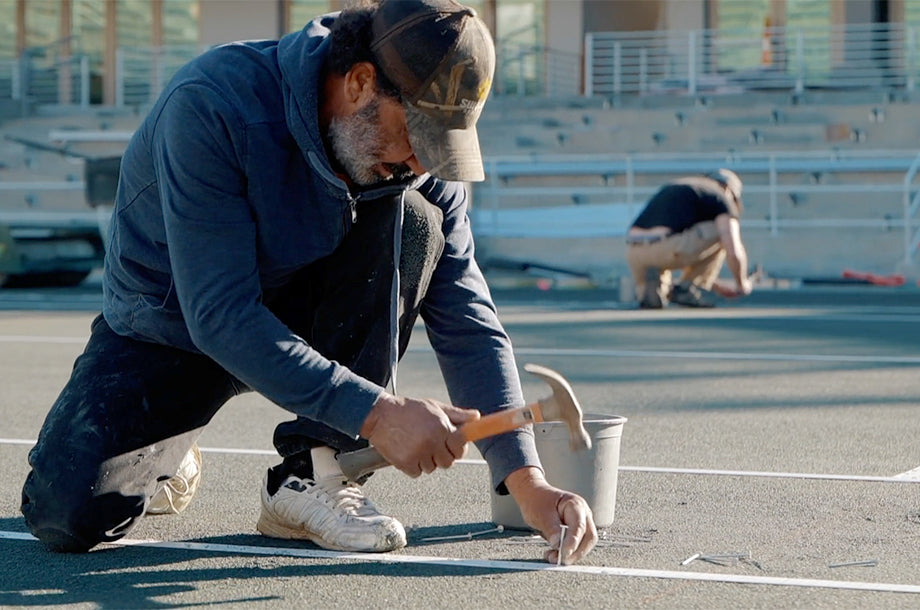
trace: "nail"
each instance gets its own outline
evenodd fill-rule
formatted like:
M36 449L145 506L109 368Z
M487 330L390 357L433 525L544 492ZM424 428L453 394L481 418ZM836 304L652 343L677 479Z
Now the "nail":
M561 531L558 551L557 558L557 565L562 565L564 542L566 533L568 526L564 524L560 526Z
M829 568L848 567L875 567L878 563L878 559L872 559L866 560L847 562L827 565Z
M470 532L465 534L446 536L422 538L421 541L434 541L472 539L473 536L479 536L492 533L500 533L504 531L503 525L500 525L495 528L490 529L477 532Z

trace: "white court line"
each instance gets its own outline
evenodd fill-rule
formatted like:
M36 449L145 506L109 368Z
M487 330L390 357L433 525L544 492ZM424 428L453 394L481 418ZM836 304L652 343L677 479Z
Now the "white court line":
M893 476L844 475L834 474L752 471L680 468L650 467L639 467L619 466L618 471L673 474L704 475L754 477L845 481L895 483L915 483L920 482L920 468ZM910 473L916 473L916 478L909 477Z
M915 483L920 482L920 467L892 476L847 475L835 474L729 470L660 467L619 466L618 471L673 474L728 476L822 480L893 483ZM201 453L278 456L277 452L273 450L200 447ZM0 444L25 445L34 445L35 441L27 439L10 439L0 438ZM487 463L481 459L461 459L454 462L458 464L483 466Z
M866 363L920 364L920 357L913 356L857 355L768 353L684 351L650 350L567 349L558 348L514 348L515 355L565 356L570 357L584 356L590 357L667 358L745 360L833 362Z
M897 475L893 478L913 482L920 482L920 467L904 472Z
M132 546L217 553L350 561L357 561L396 564L419 564L523 572L547 571L602 576L648 578L757 585L765 585L920 594L920 585L775 577L729 574L702 573L689 571L655 570L597 566L559 566L546 563L435 557L397 554L352 553L296 548L187 542L123 539L110 544L121 546ZM36 541L33 536L20 532L0 531L0 539L28 541ZM343 566L343 571L347 571L347 566Z

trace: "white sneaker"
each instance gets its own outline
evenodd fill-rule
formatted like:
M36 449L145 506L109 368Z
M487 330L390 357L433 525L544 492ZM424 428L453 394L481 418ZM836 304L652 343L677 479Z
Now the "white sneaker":
M152 496L145 513L152 515L171 514L177 514L183 511L190 503L199 486L201 477L201 455L198 445L194 444L180 464L175 475L167 480Z
M359 552L387 552L406 546L406 533L400 521L381 513L375 505L365 497L359 484L348 481L340 472L312 480L299 478L295 475L288 476L273 495L269 495L267 473L262 488L262 508L257 528L264 536L286 539L307 539L326 549Z

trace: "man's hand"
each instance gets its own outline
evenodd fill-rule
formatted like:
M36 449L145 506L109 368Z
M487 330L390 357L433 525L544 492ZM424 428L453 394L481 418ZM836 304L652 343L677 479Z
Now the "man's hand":
M750 295L753 290L753 284L750 278L744 278L740 285L733 281L729 282L724 280L718 279L712 284L712 291L723 297L730 298L735 298Z
M580 496L548 485L540 469L528 467L512 472L506 479L505 483L520 508L523 517L526 523L537 530L549 543L551 548L543 555L546 562L559 563L561 525L567 526L561 549L562 554L561 563L565 565L576 563L590 552L596 544L598 537L592 511L585 500Z
M468 443L456 432L456 425L479 419L480 415L477 410L463 409L429 399L420 400L394 396L386 393L380 396L361 427L360 434L374 445L383 457L401 471L412 477L418 477L424 472L429 474L437 468L446 468L465 455Z

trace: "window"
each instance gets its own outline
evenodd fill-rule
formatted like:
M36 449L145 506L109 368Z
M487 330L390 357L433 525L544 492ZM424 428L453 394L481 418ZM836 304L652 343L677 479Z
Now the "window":
M291 0L290 13L290 21L288 31L293 32L298 31L317 16L328 13L333 11L330 0Z
M198 0L164 0L163 5L163 45L168 46L197 46L199 38L198 29Z
M16 58L16 4L13 2L4 2L0 1L0 61Z
M720 0L718 4L717 66L719 71L731 71L746 70L762 66L764 57L761 41L769 13L769 0Z
M495 34L497 59L496 74L496 89L502 93L534 94L543 90L543 55L545 44L544 19L545 9L543 0L502 0L496 3L496 30ZM481 10L481 6L471 3L474 9Z

